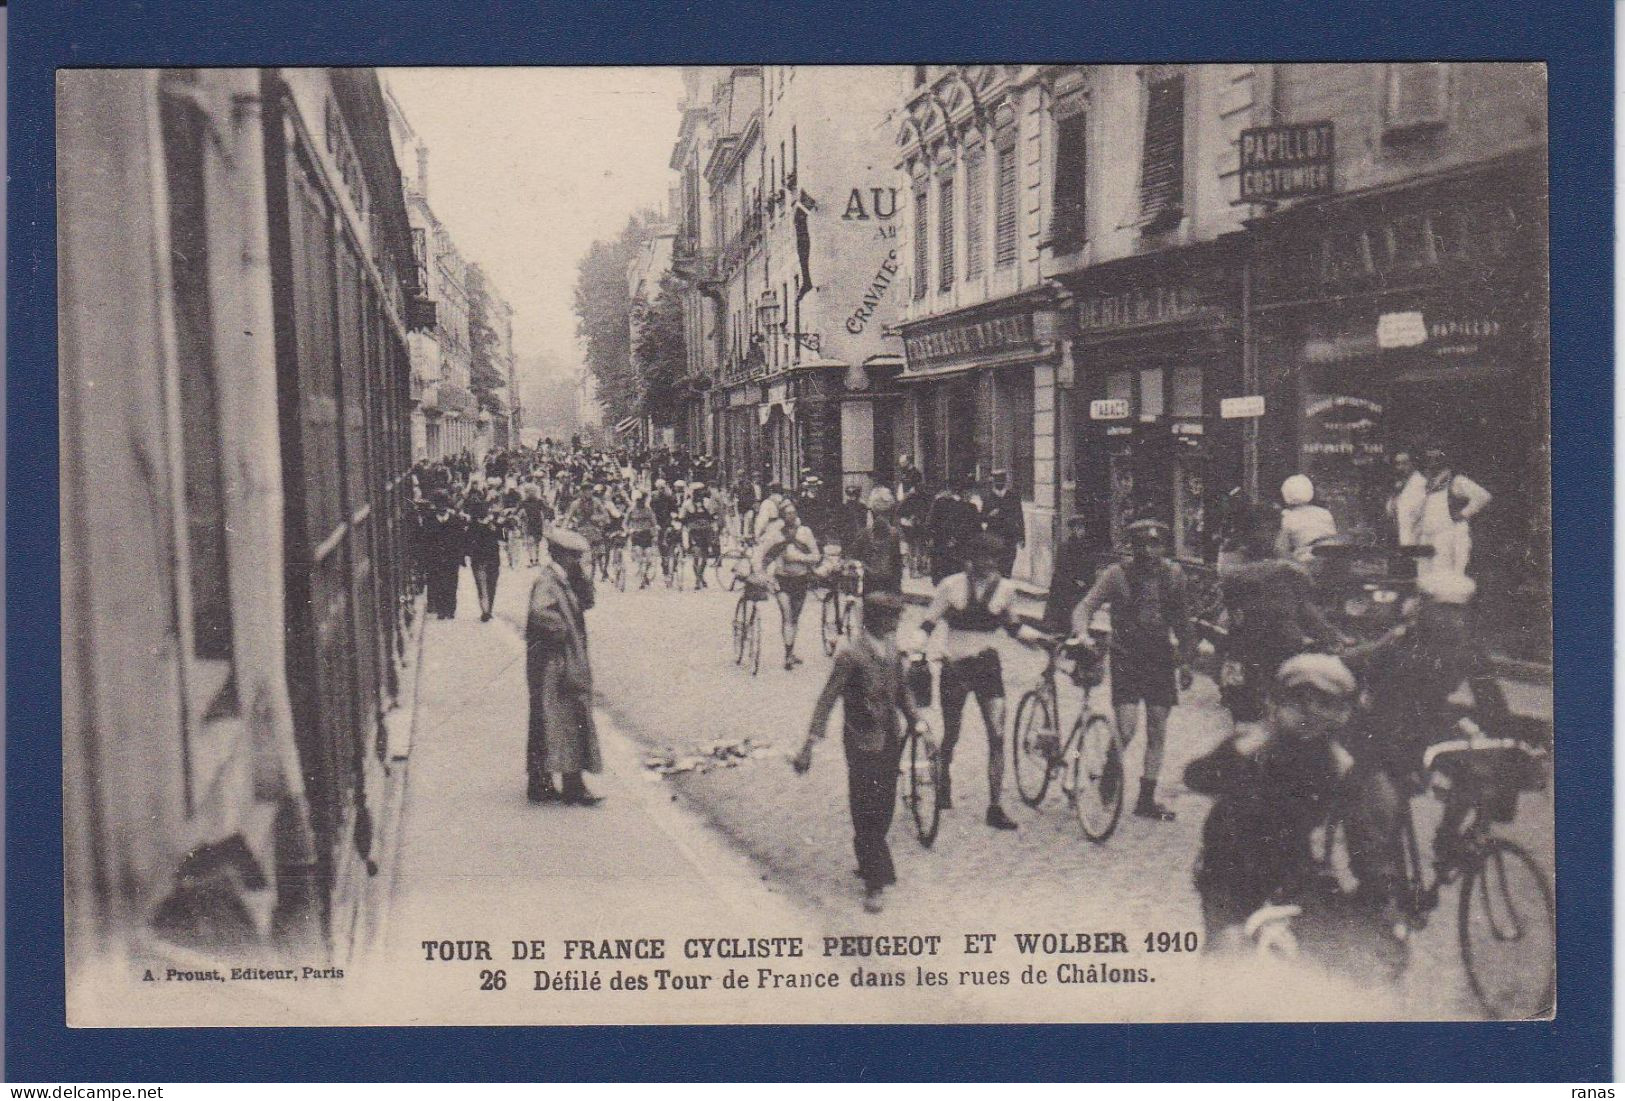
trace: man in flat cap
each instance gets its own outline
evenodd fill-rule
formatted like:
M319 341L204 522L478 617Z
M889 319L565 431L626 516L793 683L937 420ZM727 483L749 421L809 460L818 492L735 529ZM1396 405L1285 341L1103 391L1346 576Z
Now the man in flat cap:
M557 524L548 529L549 562L543 567L531 593L526 629L528 690L530 703L527 754L527 796L532 803L551 802L593 807L603 800L586 789L582 777L584 772L600 773L603 765L593 717L593 694L584 613L594 603L594 589L581 560L590 548L586 538ZM562 774L562 789L554 786L552 773Z
M1012 576L1014 563L1019 550L1025 543L1025 522L1020 495L1011 491L1011 478L1008 470L1000 469L993 472L991 490L982 502L981 518L983 530L999 538L1003 547L999 564L1000 574L1008 578Z

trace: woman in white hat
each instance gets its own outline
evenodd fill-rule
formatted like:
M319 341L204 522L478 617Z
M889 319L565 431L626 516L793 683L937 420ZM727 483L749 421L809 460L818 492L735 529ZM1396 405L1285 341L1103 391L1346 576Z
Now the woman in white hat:
M1315 490L1312 481L1305 475L1295 474L1285 480L1280 488L1284 506L1276 546L1277 556L1307 561L1313 544L1337 535L1336 522L1330 511L1313 503Z

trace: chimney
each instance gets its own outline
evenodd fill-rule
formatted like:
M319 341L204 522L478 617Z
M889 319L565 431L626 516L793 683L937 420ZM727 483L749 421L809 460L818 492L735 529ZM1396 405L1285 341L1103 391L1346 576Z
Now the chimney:
M426 145L420 143L416 148L417 164L417 190L426 202L428 198L428 167L429 151Z

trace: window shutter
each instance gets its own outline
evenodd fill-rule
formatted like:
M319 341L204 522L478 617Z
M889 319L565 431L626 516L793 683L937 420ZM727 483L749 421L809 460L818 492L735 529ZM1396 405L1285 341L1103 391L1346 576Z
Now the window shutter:
M1080 112L1059 121L1055 163L1053 216L1051 236L1057 252L1070 251L1084 242L1087 237L1086 211L1087 127L1088 114Z
M965 275L968 280L981 276L983 269L983 249L985 210L985 185L983 171L985 159L984 147L976 146L968 151L965 158L966 178L966 238Z
M1013 265L1016 259L1017 217L1017 205L1016 190L1017 182L1015 145L1011 144L1000 147L997 152L995 251L996 267L1003 268Z
M929 261L928 234L929 230L928 184L922 180L916 182L914 193L914 275L913 296L916 301L925 296L929 277L928 265Z
M1183 210L1183 118L1184 76L1175 76L1149 85L1141 175L1141 215L1150 223L1176 218Z
M1442 125L1446 122L1447 110L1448 67L1446 63L1429 62L1425 63L1395 63L1388 66L1385 122L1389 130Z
M947 291L952 288L955 276L954 178L950 173L939 178L938 223L939 237L940 290Z

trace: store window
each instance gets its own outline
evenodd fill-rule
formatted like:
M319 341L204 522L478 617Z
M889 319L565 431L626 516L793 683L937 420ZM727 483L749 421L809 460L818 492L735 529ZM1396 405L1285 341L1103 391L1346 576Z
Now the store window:
M1061 253L1075 251L1087 240L1087 113L1079 112L1057 121L1057 141L1054 172L1053 215L1051 235L1054 252Z
M1148 82L1141 172L1140 195L1141 214L1148 230L1166 228L1183 216L1184 194L1184 75L1175 74Z

